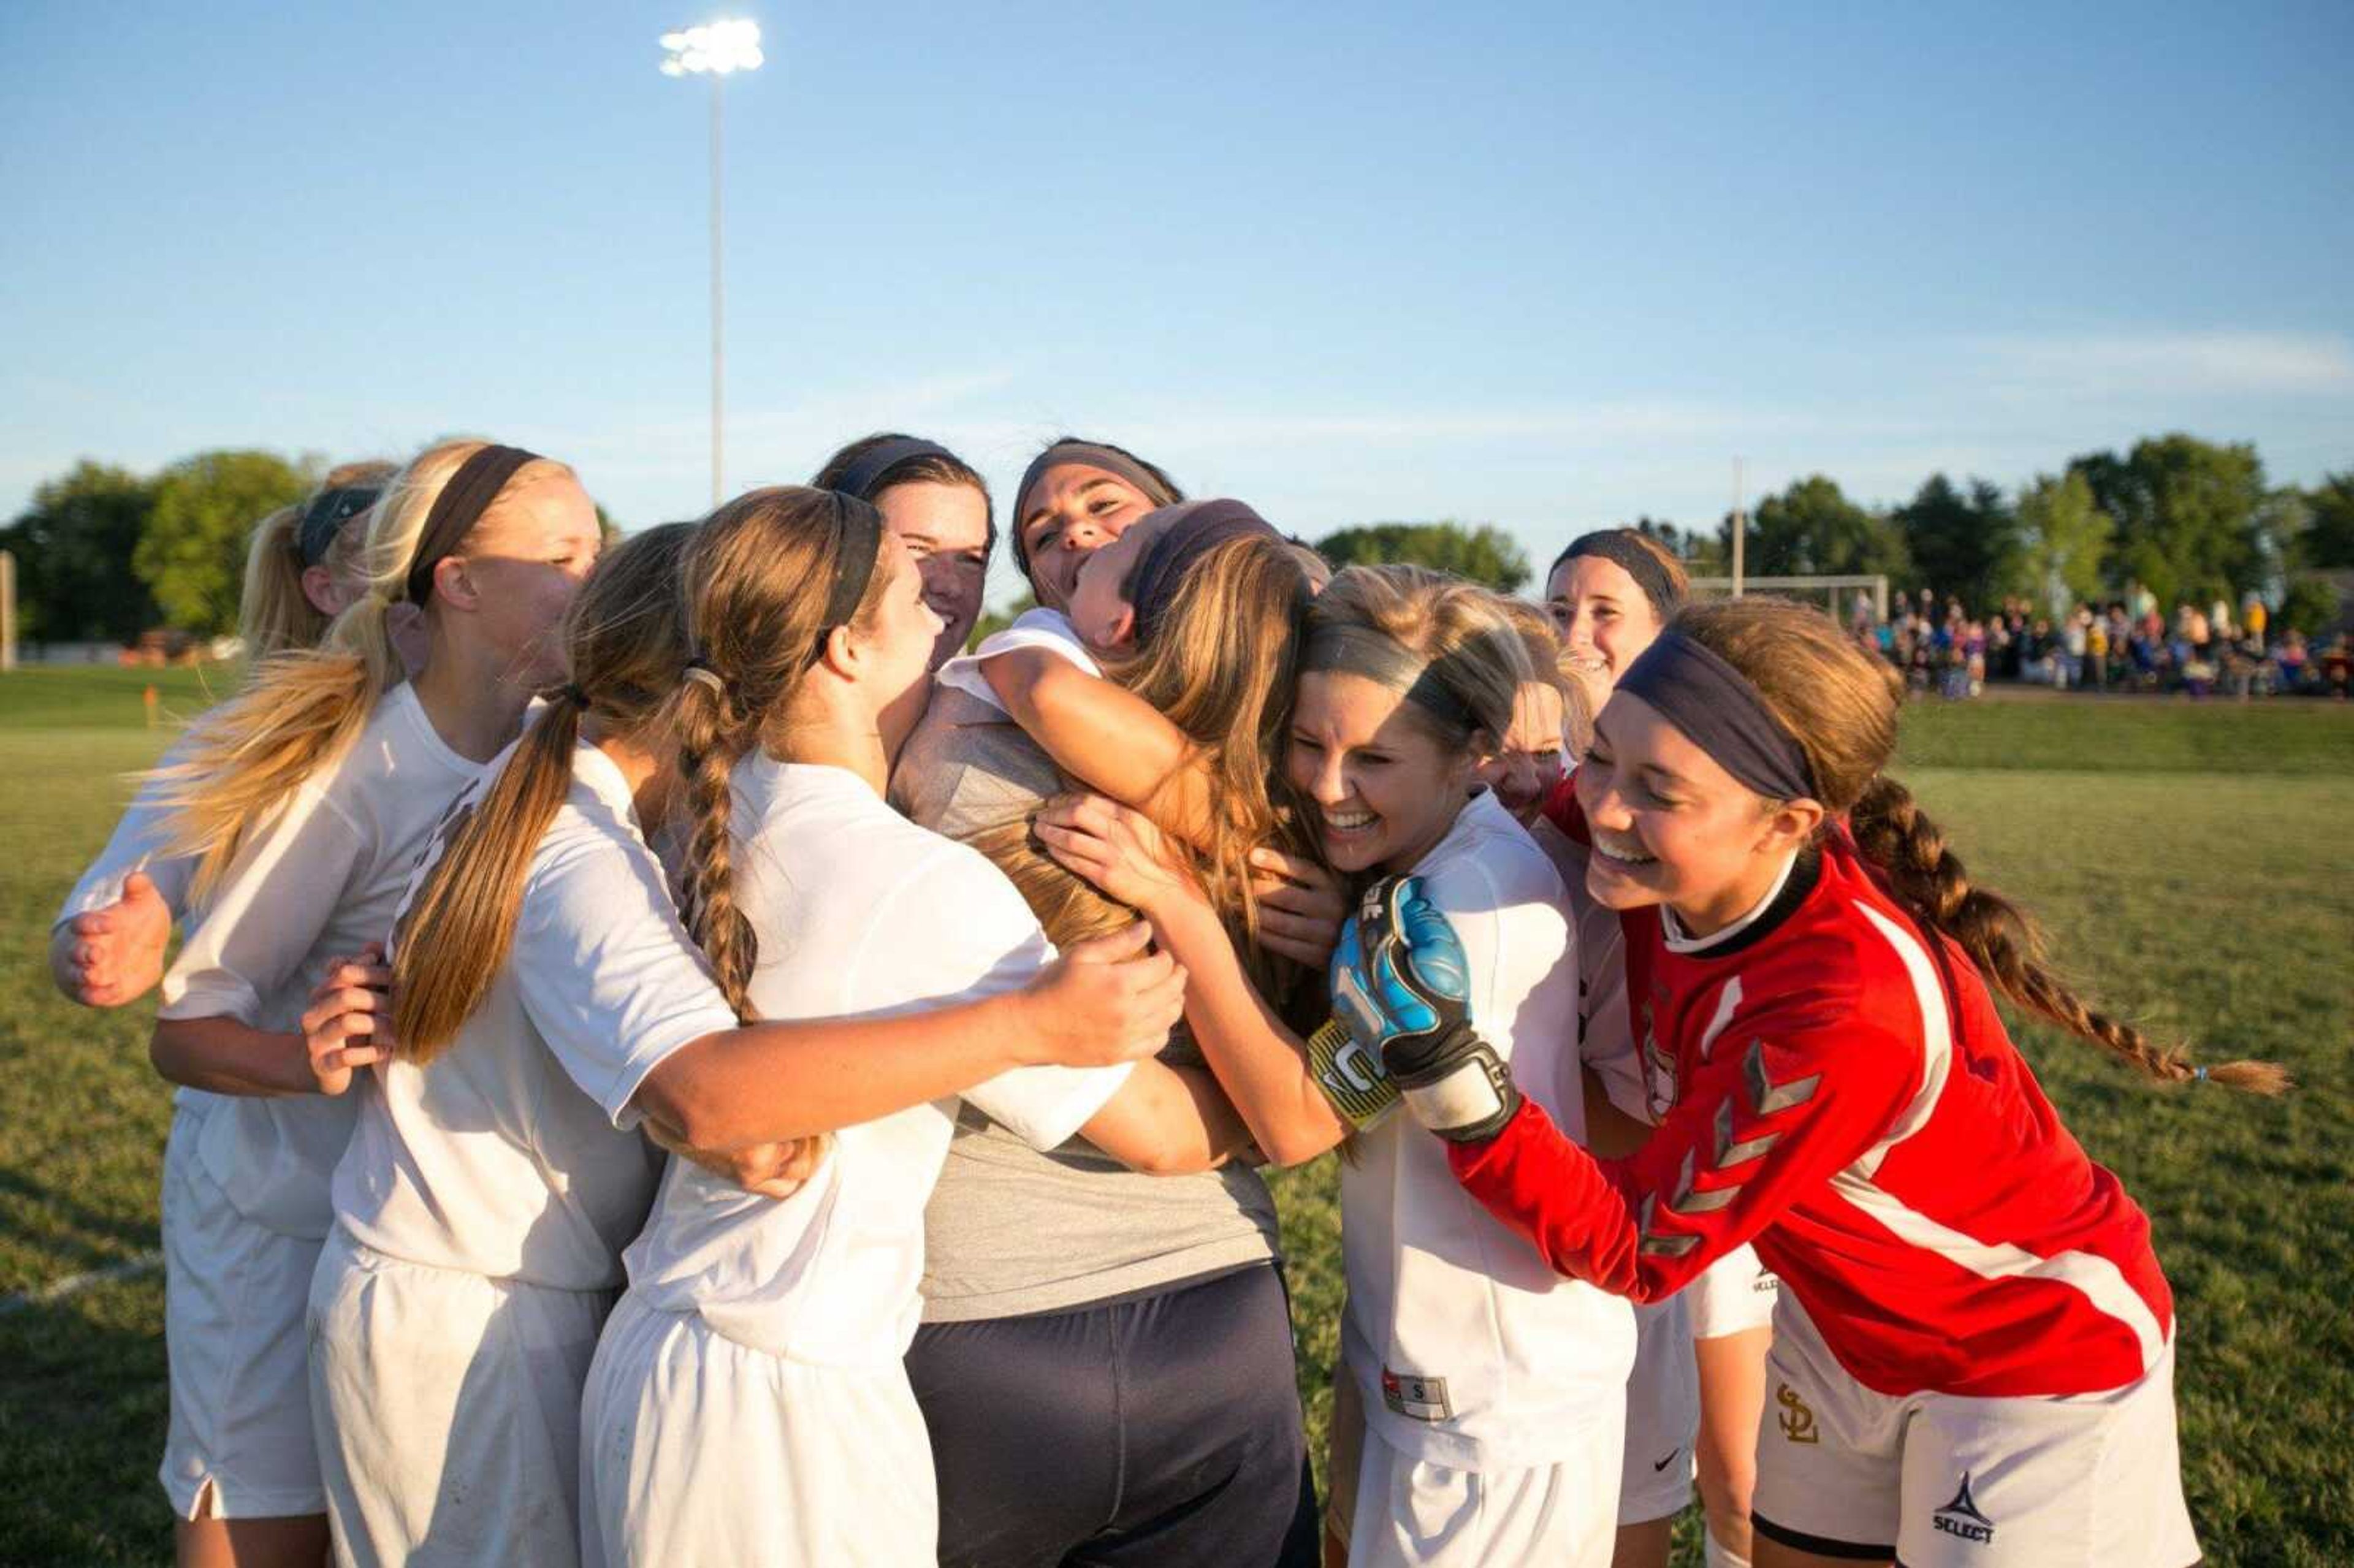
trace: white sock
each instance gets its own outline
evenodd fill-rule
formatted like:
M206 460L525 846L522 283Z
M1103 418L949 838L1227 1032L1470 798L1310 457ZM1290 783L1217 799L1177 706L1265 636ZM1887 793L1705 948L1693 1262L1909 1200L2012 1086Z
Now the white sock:
M1749 1558L1722 1544L1711 1531L1704 1535L1704 1561L1707 1568L1752 1568Z

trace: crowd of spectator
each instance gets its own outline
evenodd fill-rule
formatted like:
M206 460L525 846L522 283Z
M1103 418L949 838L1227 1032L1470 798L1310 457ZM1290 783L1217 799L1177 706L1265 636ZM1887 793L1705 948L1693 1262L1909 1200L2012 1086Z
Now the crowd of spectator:
M2191 696L2326 695L2345 701L2354 676L2354 646L2343 630L2318 647L2295 628L2273 634L2264 602L2251 595L2235 614L2229 601L2219 598L2208 609L2180 602L2169 621L2147 589L2099 608L2081 601L2057 620L2023 599L2006 599L1991 615L1972 615L1953 597L1940 607L1933 591L1899 591L1883 621L1870 597L1856 595L1850 621L1859 640L1904 672L1910 689L1956 699L1978 695L1989 681L2091 692L2182 693Z

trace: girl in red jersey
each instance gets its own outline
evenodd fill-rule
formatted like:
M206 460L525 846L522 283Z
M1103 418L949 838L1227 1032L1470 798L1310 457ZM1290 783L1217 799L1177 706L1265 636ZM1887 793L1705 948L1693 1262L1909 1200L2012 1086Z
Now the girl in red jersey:
M2267 1063L2197 1067L2084 1003L2042 965L2036 927L2014 905L1968 881L1938 830L1883 768L1894 750L1896 696L1885 673L1814 610L1754 599L1690 609L1622 677L1584 766L1553 804L1564 827L1593 846L1589 891L1626 916L1628 993L1663 1118L1654 1138L1628 1159L1596 1160L1521 1100L1457 1008L1424 980L1415 956L1446 938L1421 916L1409 945L1392 910L1413 908L1410 889L1369 897L1352 955L1375 993L1409 999L1383 1020L1384 1058L1468 1191L1564 1272L1641 1301L1662 1297L1745 1241L1782 1277L1754 1508L1758 1568L1899 1561L1916 1568L2086 1565L2179 1568L2199 1557L2179 1485L2172 1393L2172 1304L2140 1210L2062 1128L1995 1013L1994 991L2166 1083L2206 1079L2277 1094L2286 1078Z

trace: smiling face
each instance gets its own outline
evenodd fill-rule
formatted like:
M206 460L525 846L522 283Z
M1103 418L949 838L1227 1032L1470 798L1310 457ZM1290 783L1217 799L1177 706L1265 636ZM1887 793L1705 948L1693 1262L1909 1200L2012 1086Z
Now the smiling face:
M593 503L570 474L553 471L512 483L468 535L437 577L437 585L454 570L462 579L448 602L465 607L466 635L480 640L496 652L509 679L534 687L552 684L565 679L565 657L558 629L565 611L597 558L603 541Z
M985 495L970 484L914 481L892 485L875 499L889 532L904 543L922 576L925 601L943 623L930 659L933 669L960 652L979 617L983 599L989 541L989 510Z
M1300 676L1286 762L1293 789L1315 807L1322 845L1332 864L1343 873L1409 871L1443 839L1469 796L1479 756L1446 747L1426 720L1408 709L1405 694L1365 677L1337 672L1313 672Z
M1593 840L1586 889L1599 904L1621 910L1665 902L1695 935L1706 935L1739 917L1762 898L1787 857L1804 843L1822 817L1822 807L1809 800L1777 803L1763 800L1644 700L1624 694L1613 697L1597 720L1596 737L1575 777L1575 790Z
M1119 537L1131 524L1154 509L1154 502L1132 483L1106 470L1073 462L1050 468L1018 503L1026 508L1015 521L1027 557L1030 580L1040 605L1064 610L1070 606L1080 564L1087 555Z
M1561 641L1563 651L1599 706L1626 669L1659 634L1663 623L1634 577L1617 563L1596 556L1580 556L1560 563L1548 580L1545 608Z

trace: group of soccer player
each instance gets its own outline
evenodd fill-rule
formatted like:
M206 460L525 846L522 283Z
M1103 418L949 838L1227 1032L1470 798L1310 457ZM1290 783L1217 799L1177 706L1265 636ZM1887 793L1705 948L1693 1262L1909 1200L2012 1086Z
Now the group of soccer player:
M2172 1306L2142 1212L2063 1129L1996 1013L1998 996L2157 1080L2281 1089L2267 1064L2201 1067L2085 1004L2049 966L2029 916L1974 882L1890 766L1900 691L1818 610L1765 599L1691 604L1675 558L1629 529L1585 534L1552 564L1541 608L1414 566L1332 567L1241 500L1187 498L1165 470L1116 445L1066 438L1036 454L1003 513L1034 607L967 652L999 515L981 474L935 441L881 434L845 446L816 474L610 544L573 470L526 450L470 440L342 470L255 530L244 583L248 674L171 748L58 917L49 957L69 996L118 1007L158 986L152 1061L180 1089L162 1176L171 1416L162 1470L184 1563L1664 1565L1670 1521L1701 1487L1711 1563L2183 1566L2198 1560L2176 1451ZM1345 1281L1325 1498L1311 1482L1274 1204L1259 1171L1338 1154Z

